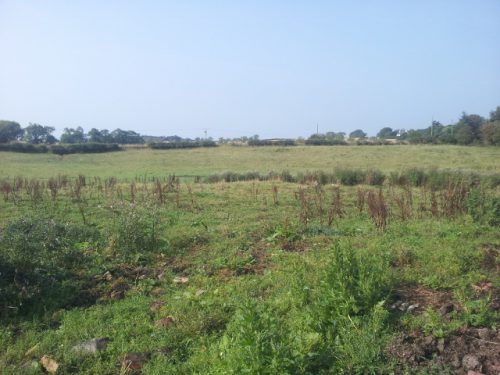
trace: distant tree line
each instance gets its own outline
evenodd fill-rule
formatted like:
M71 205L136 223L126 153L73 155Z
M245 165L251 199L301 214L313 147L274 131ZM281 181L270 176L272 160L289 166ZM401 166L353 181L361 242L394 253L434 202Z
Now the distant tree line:
M411 129L407 131L402 129L392 129L389 127L382 128L377 135L378 138L383 139L396 138L409 143L420 144L448 144L471 145L476 144L493 145L500 146L500 105L495 110L490 112L490 116L488 119L476 114L468 114L463 112L458 122L454 124L444 125L437 121L433 121L429 127L417 130Z
M307 139L271 139L261 140L257 134L251 137L227 138L219 138L217 143L210 138L206 139L197 138L194 140L177 136L159 137L141 135L135 131L118 129L112 131L93 128L86 133L82 127L72 128L65 128L59 140L52 134L56 128L35 123L31 123L23 129L18 122L0 120L0 146L0 150L9 149L13 151L28 152L45 152L43 147L35 148L30 146L59 144L72 145L92 144L92 146L66 148L66 153L81 152L86 149L90 152L104 152L117 149L118 146L108 147L100 147L95 144L143 144L147 142L153 149L167 149L201 147L212 147L222 143L241 144L247 144L251 146L292 146L302 142L308 145L343 145L354 142L361 145L368 144L390 144L396 142L402 142L416 144L430 144L491 145L500 146L500 105L495 110L490 112L489 118L463 112L461 117L456 124L443 125L438 121L433 121L429 127L422 129L394 129L390 127L385 127L380 130L375 138L367 138L367 133L360 129L356 129L347 136L344 132L328 132L324 134L315 133ZM64 153L64 148L60 147L53 149ZM23 142L17 145L12 142ZM4 144L11 144L8 148Z
M35 123L31 123L23 129L18 122L10 121L0 120L0 143L6 143L20 141L33 145L49 145L57 143L68 144L98 143L109 144L143 144L144 140L141 135L134 131L118 129L112 131L93 128L86 134L82 127L72 128L65 128L59 140L52 134L55 130L55 127L45 126Z
M410 143L415 144L447 144L470 145L500 145L500 105L494 111L490 112L490 116L488 119L476 114L468 114L464 112L458 122L454 124L444 125L437 121L433 121L431 125L427 128L414 130L394 129L387 127L380 129L375 138L368 139L366 134L363 130L358 129L350 133L347 139L346 134L342 132L328 132L324 134L312 134L305 142L305 144L314 145L340 145L347 144L347 140L354 141L358 144L362 145L377 144L389 144L393 141Z

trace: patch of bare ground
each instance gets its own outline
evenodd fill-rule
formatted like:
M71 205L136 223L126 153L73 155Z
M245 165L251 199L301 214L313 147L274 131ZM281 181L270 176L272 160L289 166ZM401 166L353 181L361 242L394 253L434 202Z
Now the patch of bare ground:
M305 252L309 250L309 244L307 241L303 240L296 240L294 241L285 241L282 245L283 250L287 251L288 252Z
M251 263L243 265L233 268L226 267L215 270L211 270L207 273L212 276L217 275L221 280L227 281L233 277L247 275L262 275L265 271L265 270L271 266L269 254L267 247L263 246L257 246L251 253L254 261ZM247 255L246 253L239 254L243 257Z
M467 327L456 331L443 338L437 338L431 335L426 335L420 331L399 334L392 342L386 351L390 358L394 358L399 365L396 375L406 373L408 369L417 370L429 370L437 368L447 368L459 375L500 375L500 331L494 329ZM394 302L391 307L395 310L406 311L416 314L423 313L429 306L438 311L445 319L450 317L450 313L455 310L460 310L458 303L454 300L451 292L430 289L418 285L403 286L396 290ZM490 308L496 311L500 308L499 300L500 288L491 287L491 283L484 283L490 287L476 286L483 289L477 291L479 296L486 292L491 293L492 302Z
M482 248L483 254L483 258L481 264L482 268L486 270L491 272L500 273L500 246L496 245L484 245Z
M457 305L454 301L452 292L444 290L436 290L417 285L404 285L394 290L393 297L393 303L392 308L404 311L411 307L410 312L418 313L424 311L429 306L440 311L443 316L457 308Z
M484 328L465 328L451 334L444 338L436 338L432 336L426 336L422 333L415 333L410 335L402 334L397 337L388 348L389 356L396 359L400 366L396 374L402 374L408 369L429 369L440 365L451 369L458 375L474 374L495 375L500 374L500 332Z

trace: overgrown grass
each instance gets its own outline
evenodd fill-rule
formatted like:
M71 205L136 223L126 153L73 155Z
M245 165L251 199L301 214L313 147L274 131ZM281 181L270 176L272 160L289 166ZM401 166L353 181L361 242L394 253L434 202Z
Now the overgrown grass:
M146 359L141 371L146 374L328 374L385 374L404 370L386 350L393 337L402 332L418 331L440 338L465 327L496 328L499 312L493 308L493 292L498 286L498 193L485 178L461 178L471 173L454 174L412 169L375 173L345 168L308 174L298 169L277 173L263 182L259 171L241 181L228 173L216 183L182 182L177 178L125 181L126 174L116 174L121 178L83 176L75 178L45 175L43 179L4 177L0 205L0 283L2 322L0 329L0 367L5 374L42 374L41 356L48 355L60 365L58 373L106 374L125 373L120 361L129 353L141 353ZM449 294L457 309L446 319L438 311L440 305L422 305L417 312L401 312L391 309L400 289ZM83 357L71 348L92 338L110 338L106 350ZM383 212L384 225L377 225ZM203 150L205 157L215 150Z

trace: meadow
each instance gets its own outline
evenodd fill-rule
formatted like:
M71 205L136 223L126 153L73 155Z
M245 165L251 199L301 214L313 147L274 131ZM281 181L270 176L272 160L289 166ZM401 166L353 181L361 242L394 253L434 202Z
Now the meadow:
M500 149L496 147L480 147L413 145L393 145L391 146L343 146L247 147L225 146L214 148L171 150L153 150L146 148L132 148L124 152L100 154L78 154L59 156L52 154L41 154L35 155L5 152L1 152L0 176L4 178L20 175L31 178L43 179L60 174L71 176L81 174L90 177L116 177L122 180L140 177L161 177L174 174L181 177L204 176L225 171L242 172L255 171L263 173L287 170L293 173L318 170L329 171L338 168L352 169L357 168L366 170L377 169L387 172L413 168L432 168L471 171L487 174L500 173Z
M488 375L500 372L499 336L500 160L500 148L447 146L223 147L205 149L155 151L141 148L100 155L32 155L0 153L0 315L0 367L5 374L133 374L465 374L473 370Z

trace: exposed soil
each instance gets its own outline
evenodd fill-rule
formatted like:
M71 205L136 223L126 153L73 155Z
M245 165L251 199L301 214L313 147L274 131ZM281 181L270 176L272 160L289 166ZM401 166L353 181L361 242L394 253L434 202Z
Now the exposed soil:
M395 339L388 350L388 354L397 360L401 367L397 374L403 374L405 369L426 369L441 365L449 368L457 374L466 375L470 370L486 375L498 375L500 371L500 333L486 328L466 328L449 335L445 338L438 339L433 336L425 336L421 333L409 335L402 334Z
M436 290L417 285L405 285L395 290L393 296L393 302L401 301L407 305L411 305L415 306L414 313L421 313L429 306L435 309L440 310L445 314L457 308L457 304L454 302L452 293L450 291L442 290Z
M414 332L397 336L388 348L388 355L396 360L400 366L396 374L403 374L409 369L415 370L419 369L428 370L438 367L447 368L457 374L500 375L500 332L486 328L475 328L469 327L454 332L443 338L437 338L431 335L426 336L421 332ZM448 291L435 290L416 285L402 287L396 291L392 308L407 312L408 306L412 306L411 313L420 314L429 306L436 310L445 318L449 318L452 311L461 309L459 305L454 301L452 293ZM490 307L496 311L500 309L500 288L480 286L477 291L478 295L491 291L492 301ZM488 286L492 283L483 283ZM401 309L402 305L406 309Z
M493 272L500 273L500 261L499 263L500 255L500 247L492 245L485 245L482 250L483 250L483 258L481 264L482 268L489 271Z

